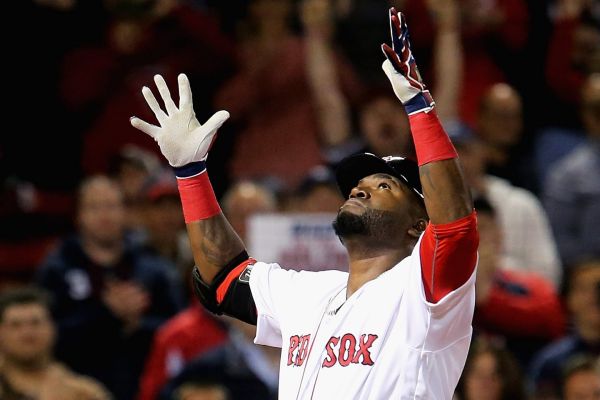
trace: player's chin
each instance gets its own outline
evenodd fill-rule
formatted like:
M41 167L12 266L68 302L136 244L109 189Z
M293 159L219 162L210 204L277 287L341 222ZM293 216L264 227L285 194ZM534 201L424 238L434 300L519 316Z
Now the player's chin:
M338 213L338 214L332 225L337 236L341 238L357 235L364 234L369 231L365 221L365 217L360 212L356 213L342 209Z
M334 221L347 220L360 219L364 219L366 210L356 209L358 208L346 207L342 207L338 212Z

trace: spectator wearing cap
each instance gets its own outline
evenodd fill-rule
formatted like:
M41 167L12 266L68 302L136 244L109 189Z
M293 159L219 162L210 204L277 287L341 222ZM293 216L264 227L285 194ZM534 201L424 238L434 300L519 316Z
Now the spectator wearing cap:
M147 179L155 173L159 169L160 165L158 158L154 154L135 145L130 144L124 146L113 158L110 163L109 169L109 173L119 184L123 192L126 202L135 201L140 194L143 186Z
M140 198L144 184L157 170L160 166L158 159L154 154L135 145L130 144L125 146L111 159L109 167L109 174L119 185L122 191L126 208L126 227L133 232L139 231L143 225L144 217L142 207L142 199Z
M546 213L539 200L529 191L512 185L509 181L485 173L485 157L482 143L465 125L455 124L447 127L450 136L459 154L467 182L476 196L483 196L491 203L502 234L501 264L503 269L509 269L527 272L534 272L542 276L552 283L557 290L560 286L562 271L557 249Z
M473 324L476 333L500 336L506 339L507 347L518 355L522 365L526 366L534 352L551 341L562 336L565 326L565 320L559 299L551 283L536 273L502 269L500 250L503 237L492 207L484 198L478 198L473 202L478 214L478 228L480 237L476 287L476 306Z
M587 356L596 357L600 356L600 259L593 259L578 264L568 271L567 280L565 286L567 307L573 324L572 329L569 335L551 344L538 353L531 365L529 376L532 390L534 395L539 398L544 398L554 396L559 398L562 373L567 361L576 356Z
M171 170L161 169L148 178L141 189L141 196L144 232L141 239L148 250L169 261L175 268L176 274L184 288L190 288L191 267L194 263L188 238L187 238L176 179Z
M173 276L173 272L167 261L143 249L125 234L125 212L122 192L114 181L104 176L94 176L84 181L80 187L77 213L78 233L65 239L48 257L39 270L38 283L54 295L59 332L56 356L77 371L95 377L105 384L118 400L131 400L136 392L139 378L152 338L157 327L176 312L182 304L180 288Z

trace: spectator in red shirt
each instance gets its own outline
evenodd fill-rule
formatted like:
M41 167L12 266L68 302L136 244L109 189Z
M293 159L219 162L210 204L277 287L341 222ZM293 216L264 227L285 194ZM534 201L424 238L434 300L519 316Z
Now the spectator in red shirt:
M526 46L529 33L529 16L526 0L491 0L487 1L471 0L459 0L458 4L460 9L461 19L460 27L464 54L463 72L460 86L462 90L458 104L460 104L460 119L473 127L475 122L479 100L492 84L506 81L511 71L521 72L518 68L519 55ZM436 3L440 0L429 1L428 0L407 1L404 10L408 21L419 21L411 26L411 38L415 48L417 60L427 59L430 54L437 26L436 14L431 12L432 8L426 3ZM430 66L435 62L436 55L430 55L434 59ZM441 82L433 82L434 87Z
M358 98L361 86L349 64L342 62L331 43L331 19L328 13L322 14L328 3L321 1L303 2L306 8L303 17L305 37L294 34L289 20L294 10L291 0L259 0L251 3L239 54L240 64L239 72L221 88L216 97L216 108L226 109L231 113L232 121L239 123L241 130L235 144L231 164L231 171L234 179L260 179L267 176L279 178L290 190L300 183L306 171L323 162L322 151L343 141L348 130L333 121L330 114L347 113L345 107L332 92L339 90L335 84L339 81L341 89L351 100ZM333 64L323 63L324 59L333 60Z
M195 300L193 305L168 321L157 331L140 383L140 389L138 395L138 400L155 400L164 384L170 379L180 373L188 362L205 352L226 341L227 337L226 331L222 324L204 310Z
M551 340L561 337L564 332L565 324L562 307L552 284L537 274L503 269L499 262L501 243L501 233L491 205L483 198L475 200L475 207L478 213L478 227L480 234L479 258L476 287L476 307L473 324L476 332L507 337L509 349L519 350L520 361L525 365L534 351Z
M141 379L140 389L138 395L138 400L152 400L157 399L161 389L170 379L178 375L190 361L227 340L228 335L222 323L211 316L194 299L191 306L174 317L161 327L157 333ZM249 181L242 181L232 186L223 198L223 210L227 215L236 231L245 239L246 225L247 218L255 213L275 211L277 206L274 195L265 187Z
M208 109L214 92L233 67L233 44L227 36L221 32L218 21L208 8L182 1L158 0L133 2L109 1L104 2L110 14L110 22L103 33L105 38L102 43L80 47L66 54L63 61L59 88L64 102L74 123L85 135L81 160L84 171L88 174L106 172L110 158L119 152L125 143L135 144L152 151L156 151L151 140L141 139L125 122L133 113L145 113L144 104L139 88L148 78L159 72L166 76L174 77L175 71L186 71L196 86L194 101L197 105L204 104L198 109Z

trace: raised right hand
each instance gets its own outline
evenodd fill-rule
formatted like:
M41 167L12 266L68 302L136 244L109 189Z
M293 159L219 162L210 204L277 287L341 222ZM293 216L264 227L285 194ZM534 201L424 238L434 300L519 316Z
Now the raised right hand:
M429 112L435 105L433 100L422 79L411 50L408 29L404 15L396 11L394 7L389 9L389 19L392 47L386 44L382 44L382 50L386 58L382 66L384 71L391 83L395 94L405 107L406 111L409 115L424 111Z
M185 74L180 74L178 78L179 90L179 109L175 104L164 79L161 75L155 75L154 80L166 108L166 112L161 108L154 95L148 87L143 86L142 93L148 105L155 115L160 125L158 126L151 124L136 117L132 117L130 121L132 126L151 136L158 144L163 155L172 167L181 167L194 162L205 161L218 129L229 117L229 113L225 111L217 111L203 126L198 122L193 109L192 95L188 78Z

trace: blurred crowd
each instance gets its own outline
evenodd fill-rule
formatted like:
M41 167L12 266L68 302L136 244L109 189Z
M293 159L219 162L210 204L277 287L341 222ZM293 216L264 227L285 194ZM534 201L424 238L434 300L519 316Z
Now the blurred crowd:
M480 241L473 343L456 395L457 400L539 399L600 400L600 4L597 0L263 0L23 0L7 6L5 16L20 22L9 32L6 56L9 113L19 131L6 125L0 139L0 398L8 400L276 399L280 351L252 344L254 327L228 318L209 315L193 297L190 279L193 264L174 176L152 140L129 126L131 115L152 121L140 91L160 72L176 94L176 74L186 72L192 85L196 113L201 123L221 108L232 113L209 154L208 171L224 212L242 239L247 239L247 218L260 213L335 213L343 202L332 172L342 157L365 150L379 155L414 154L408 121L381 68L380 44L389 41L388 8L394 6L406 15L417 62L436 101L437 112L458 151L478 212Z

